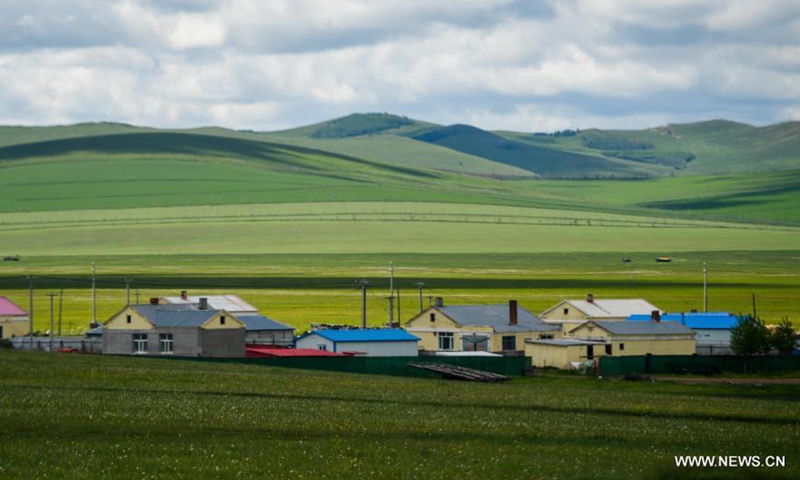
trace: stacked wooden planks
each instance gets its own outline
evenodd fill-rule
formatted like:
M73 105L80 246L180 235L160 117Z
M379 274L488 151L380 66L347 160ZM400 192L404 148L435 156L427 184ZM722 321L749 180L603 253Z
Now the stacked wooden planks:
M407 365L413 367L441 373L443 378L448 379L482 382L488 382L493 383L506 381L510 380L510 377L490 372L441 363L408 363Z

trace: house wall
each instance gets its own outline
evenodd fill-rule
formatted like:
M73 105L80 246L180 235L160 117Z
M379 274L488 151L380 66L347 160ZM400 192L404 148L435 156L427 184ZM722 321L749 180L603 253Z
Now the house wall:
M612 335L601 328L587 324L574 330L568 334L568 338L605 340L612 344L612 356L649 355L691 355L695 353L696 342L692 334L652 335ZM620 344L624 344L624 350L620 348Z
M204 357L231 358L240 358L245 357L245 337L246 333L244 328L204 329L200 328L200 345L201 351L200 355Z
M127 307L121 311L110 319L104 324L104 331L113 330L144 330L152 328L152 324L148 321L131 307ZM131 322L127 323L127 316L131 315Z
M267 345L290 346L293 344L294 340L293 330L271 330L267 331L250 331L246 332L246 343L249 345Z
M549 332L529 332L507 333L494 333L490 341L491 347L490 352L495 353L503 352L503 337L512 336L516 338L516 351L521 351L525 350L525 340L537 340L541 339L541 335L547 335L552 334L554 339L562 338L562 334L561 331L556 330Z
M14 337L27 335L29 328L29 320L27 316L0 316L0 327L2 327L2 334L0 338L6 339Z
M147 355L167 355L161 353L160 339L159 335L169 333L173 335L173 355L182 356L200 356L202 352L199 338L200 332L198 328L192 327L173 327L168 328L133 330L129 329L115 330L104 330L102 336L102 352L106 354L127 355L133 354L133 334L147 334L148 341L147 350Z
M710 330L696 329L694 330L697 334L696 339L698 346L729 346L731 338L730 330L718 329Z
M324 338L313 332L312 334L297 340L295 343L296 348L301 349L325 350L330 352L334 352L334 342ZM326 348L320 348L320 345L324 345Z
M548 320L587 320L588 318L584 313L565 301L562 301L556 306L541 314L540 318ZM564 309L568 308L568 313L564 315Z
M217 314L205 322L201 327L203 330L226 329L243 329L246 327L244 323L236 318L235 316L225 311L222 311ZM223 316L225 319L225 324L221 320Z
M393 357L397 356L410 357L418 356L418 349L417 342L413 341L395 341L393 342L340 342L336 344L336 353L357 352L365 353L365 356L372 357Z

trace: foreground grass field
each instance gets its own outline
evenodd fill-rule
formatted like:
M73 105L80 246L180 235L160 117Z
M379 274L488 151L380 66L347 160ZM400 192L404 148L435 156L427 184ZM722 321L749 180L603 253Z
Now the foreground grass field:
M435 380L395 378L270 368L252 365L218 364L153 359L63 355L0 351L0 406L0 476L7 478L97 479L160 478L588 478L796 478L800 473L797 452L800 447L800 392L797 387L683 386L665 383L630 383L581 377L516 379L504 385L478 385ZM674 468L674 455L785 455L785 468L720 470Z

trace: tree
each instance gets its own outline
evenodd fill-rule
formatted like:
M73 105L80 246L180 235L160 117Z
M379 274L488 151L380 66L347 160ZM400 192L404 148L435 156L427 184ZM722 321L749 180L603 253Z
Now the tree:
M769 352L771 346L769 330L762 320L748 315L740 317L737 325L731 329L731 347L737 355L760 355Z
M791 355L795 348L796 340L796 333L792 324L787 317L784 317L782 321L775 327L771 334L770 339L771 346L778 350L781 355Z

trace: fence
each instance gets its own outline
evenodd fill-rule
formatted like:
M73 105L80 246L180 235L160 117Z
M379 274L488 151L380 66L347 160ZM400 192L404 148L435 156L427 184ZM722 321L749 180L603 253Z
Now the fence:
M54 337L52 340L52 350L57 351L64 348L69 348L81 353L89 353L100 354L102 349L101 340L98 338L89 339L81 337ZM17 337L10 339L13 348L18 350L51 351L51 338L45 336L39 337L35 336L31 337L27 336L25 337Z
M615 357L609 356L600 358L600 372L604 375L623 375L631 373L650 374L681 374L685 373L704 374L713 374L726 372L735 373L771 373L791 371L800 371L800 356L700 356L694 355L678 356L668 355L660 356L627 356Z
M438 377L439 375L432 372L408 366L407 363L443 363L481 370L509 376L522 376L530 365L530 359L526 357L426 357L298 357L254 358L228 358L174 357L170 358L199 361L254 364L278 367L333 371L353 373L372 374L418 377Z

